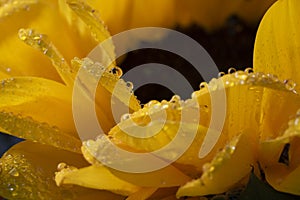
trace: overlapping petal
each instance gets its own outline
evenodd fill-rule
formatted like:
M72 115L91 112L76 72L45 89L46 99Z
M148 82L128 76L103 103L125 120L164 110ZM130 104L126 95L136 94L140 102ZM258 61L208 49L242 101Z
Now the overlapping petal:
M100 196L104 199L122 199L121 197L106 191L100 191L72 186L74 187L57 187L54 180L54 174L57 169L58 164L64 161L78 167L83 167L88 165L81 155L76 153L72 153L68 151L61 150L47 145L43 145L36 143L26 141L18 144L11 148L0 160L0 188L2 196L9 199L93 199Z
M300 140L299 139L300 130L299 123L299 112L296 117L289 122L289 126L282 135L276 138L271 140L267 140L261 143L260 148L259 158L262 165L262 169L265 173L266 179L276 190L293 194L299 195L300 191L298 186L299 184L300 162L299 155L300 151L299 144Z

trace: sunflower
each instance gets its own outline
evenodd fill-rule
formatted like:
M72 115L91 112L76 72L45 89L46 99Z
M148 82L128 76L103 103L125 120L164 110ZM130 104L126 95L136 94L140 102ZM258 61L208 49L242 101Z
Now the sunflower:
M300 195L298 174L299 160L299 117L300 99L297 92L298 88L293 80L298 81L298 73L294 73L297 60L297 37L298 23L297 0L281 0L275 3L267 13L261 23L255 45L254 70L237 71L230 69L227 74L221 73L219 78L200 85L200 90L194 92L188 100L182 100L176 95L169 101L151 101L142 108L128 85L120 77L123 71L112 63L108 68L104 67L110 60L114 60L114 47L111 43L105 48L107 55L98 63L86 58L80 59L73 56L84 57L99 42L106 40L110 35L94 9L79 1L61 2L28 1L3 3L0 12L3 16L1 23L3 38L0 62L1 70L0 131L28 139L14 146L3 155L0 161L0 196L11 199L125 199L167 199L220 194L245 185L252 171L266 181L278 191ZM95 105L98 120L106 135L96 138L97 133L86 133L97 139L81 142L75 126L72 114L72 93L76 76L79 70L83 70L90 81L96 82L101 74L97 87ZM134 154L150 154L162 148L176 139L178 131L182 140L176 143L175 148L165 152L162 157L153 156L156 161L164 163L175 156L176 161L160 169L151 172L135 173L118 170L108 166L118 161L119 156L110 145ZM225 90L226 94L226 114L223 128L218 137L218 131L208 125L212 120L213 110L211 94L218 95ZM117 105L128 108L130 113L122 116L122 120L115 120L110 105L111 99L115 99ZM182 155L177 155L177 150L193 132L197 133L191 144ZM92 91L87 86L79 91L85 99L91 100ZM143 138L137 138L134 134L141 134L136 125L146 127ZM120 163L128 164L135 161L133 157L127 160L119 159ZM21 59L14 59L13 54L25 56ZM151 135L152 130L156 130L160 128L157 134ZM276 20L279 12L283 20ZM113 92L116 84L120 92ZM26 20L20 21L20 16L26 16ZM269 74L270 70L281 77ZM195 120L194 116L201 116L200 120ZM291 43L284 42L287 37ZM188 117L181 121L187 113Z

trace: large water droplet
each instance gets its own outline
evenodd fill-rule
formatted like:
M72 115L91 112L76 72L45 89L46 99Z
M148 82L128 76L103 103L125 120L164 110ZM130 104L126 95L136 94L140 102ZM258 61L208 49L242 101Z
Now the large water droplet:
M67 164L62 162L63 163L59 163L57 167L58 172L59 171L61 171L66 168L67 168Z
M127 113L125 115L124 113L121 117L121 122L122 122L129 119L131 115Z
M121 68L116 66L110 70L111 72L112 73L118 77L120 78L123 74L123 72Z
M231 67L231 68L228 69L228 74L232 74L232 73L236 72L236 69Z
M9 172L10 175L16 177L20 176L19 175L19 173L16 168L12 168Z
M295 89L296 85L296 84L293 80L287 79L289 80L284 80L284 82L286 89L290 90L291 91Z
M199 86L200 89L204 89L203 88L207 87L207 83L205 82L201 82Z
M253 73L253 68L246 68L244 71L249 74L249 73Z

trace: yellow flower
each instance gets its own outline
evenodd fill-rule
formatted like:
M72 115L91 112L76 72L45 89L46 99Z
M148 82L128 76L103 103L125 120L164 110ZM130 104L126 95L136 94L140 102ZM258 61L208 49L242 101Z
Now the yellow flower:
M251 170L260 168L266 175L267 180L276 190L300 195L298 174L299 160L297 156L299 152L299 116L296 112L300 107L300 99L291 81L280 81L276 76L260 73L266 65L255 64L255 74L248 70L235 72L231 68L228 74L203 85L200 90L193 93L191 99L183 101L176 95L169 101L156 102L152 101L141 109L137 99L130 92L120 77L121 70L114 65L101 71L103 75L98 84L96 100L96 109L99 122L107 135L96 139L85 141L82 146L73 121L72 110L72 92L75 78L79 68L86 68L91 81L97 78L93 71L100 65L88 59L71 58L75 56L83 57L97 44L110 36L93 9L85 4L75 1L69 1L68 5L62 1L56 2L27 0L22 2L12 1L1 6L0 14L2 37L0 65L2 81L0 88L0 131L28 139L12 147L0 160L0 195L10 199L124 199L124 195L131 199L157 199L218 194L245 184ZM179 129L183 131L182 138L188 137L192 132L196 131L195 139L179 159L163 168L152 172L138 173L125 172L104 166L100 161L112 159L108 156L116 156L110 147L111 143L129 152L141 154L159 150L174 140ZM235 9L244 7L247 3L232 3L228 12L221 13L223 17L209 19L194 14L201 4L191 0L184 5L178 1L167 1L163 3L152 2L163 11L179 6L186 6L196 10L168 23L158 17L152 23L169 27L176 21L183 24L194 20L199 23L222 24L228 13L246 13ZM260 42L270 37L266 32L271 25L267 21L273 21L279 12L287 15L287 6L296 14L296 0L281 0L274 5L262 22L256 43L255 62L261 58L260 47L265 48ZM213 110L210 93L221 94L220 83L225 84L227 112L223 129L219 139L207 134L217 134L217 130L209 126ZM110 107L110 101L113 97L125 107L129 107L133 114L119 123L114 121ZM118 27L119 22L110 22L115 13L110 9L104 9L99 2L99 7L104 19L111 25L114 32L141 25L134 17L123 27ZM168 151L160 159L153 156L157 161L166 162L173 157L184 142L176 143L175 148ZM145 136L160 127L159 131L156 135L145 138L137 138L133 136L138 133L137 124L148 129ZM129 3L124 1L117 16L127 15ZM142 16L139 1L134 1L133 15ZM106 64L107 59L114 59L113 46L109 45L106 50L110 58L105 58L101 61ZM292 59L287 62L283 58L286 69L295 70ZM270 58L277 56L276 52L268 51L266 63L271 62ZM121 93L113 93L113 88L117 83L121 83ZM88 89L81 91L88 100L92 92ZM195 109L201 117L199 123L194 122ZM200 158L198 154L201 146L208 152ZM288 26L285 21L276 21L275 26ZM279 59L276 73L281 73L282 65ZM290 29L294 30L299 27L291 20ZM297 81L299 76L287 74L285 78L293 78ZM189 115L185 122L181 120L185 111ZM104 5L115 7L115 0ZM127 106L125 96L129 94L131 98ZM284 47L293 52L294 45ZM22 55L22 59L14 59L13 55ZM150 122L149 114L157 117ZM166 120L162 117L161 113L166 113ZM213 6L218 1L213 1L209 6ZM266 5L273 1L264 1ZM50 33L47 36L38 33ZM56 72L52 69L51 64L55 67ZM57 186L53 180L56 170L55 179ZM173 13L165 12L166 16ZM127 131L133 134L128 136ZM93 38L88 33L92 32Z

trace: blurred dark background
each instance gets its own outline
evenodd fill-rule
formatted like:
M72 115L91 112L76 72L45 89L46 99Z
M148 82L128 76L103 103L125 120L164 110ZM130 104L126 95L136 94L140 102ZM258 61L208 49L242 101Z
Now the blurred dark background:
M228 68L233 67L237 69L243 69L252 66L253 46L254 48L255 34L258 27L249 27L242 21L236 17L234 15L228 19L226 24L220 29L210 33L208 33L200 27L196 25L193 25L187 28L178 27L175 29L191 37L204 47L211 56L217 65L220 71L226 72ZM175 69L185 76L192 86L194 90L199 90L199 85L203 80L200 74L198 74L188 62L178 56L174 55L170 53L151 49L147 49L145 50L139 50L130 52L126 58L119 64L125 73L129 70L139 65L153 62L167 65ZM138 90L134 91L138 98L143 104L153 99L160 100L166 99L168 100L174 95L169 89L159 85L151 84L141 86ZM14 144L20 141L20 139L0 133L0 156L10 147Z

